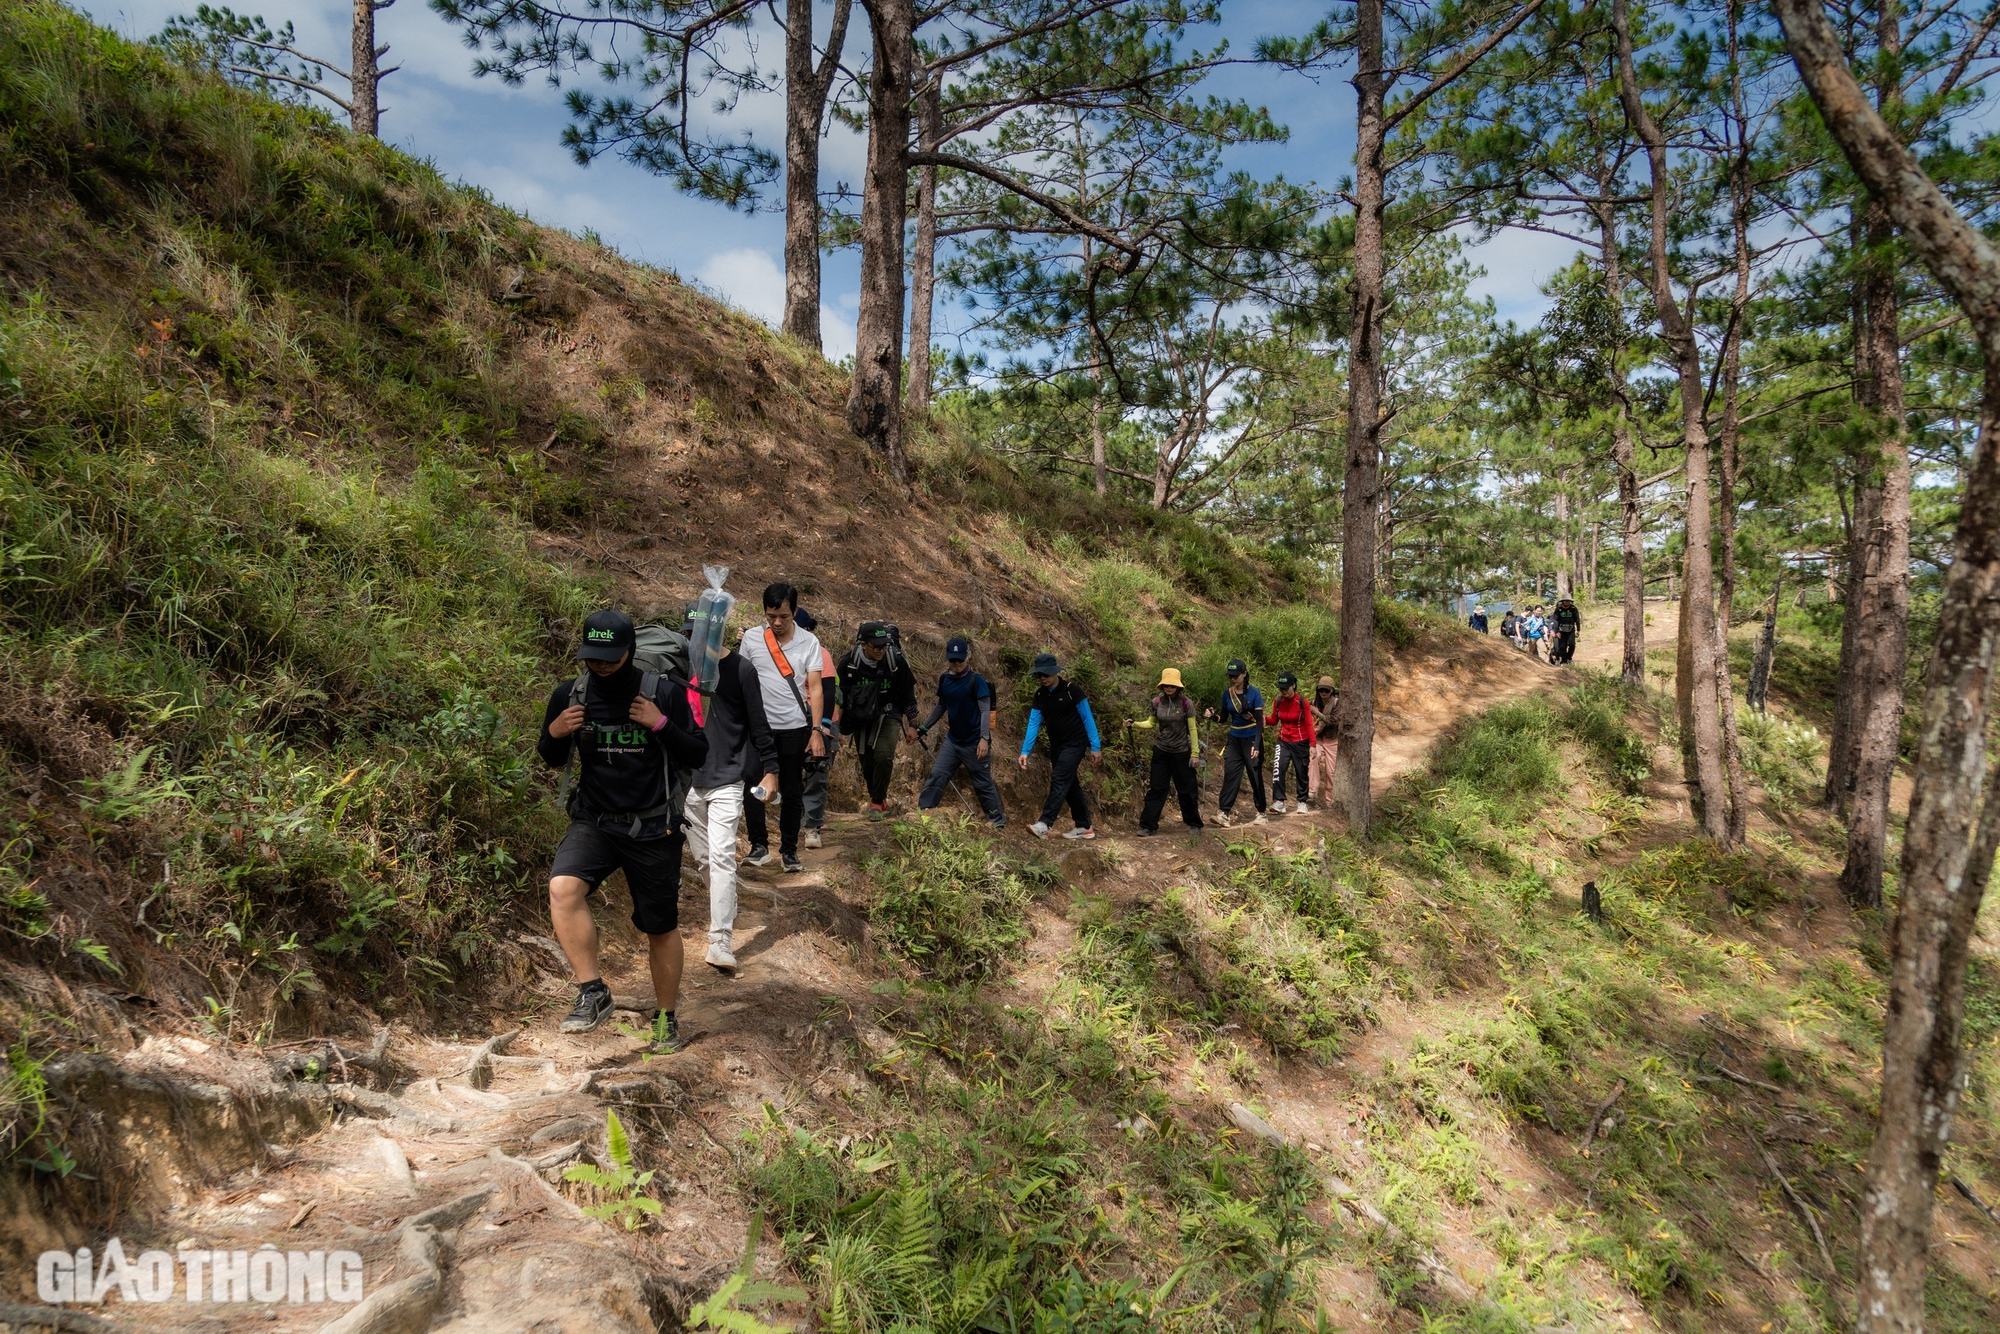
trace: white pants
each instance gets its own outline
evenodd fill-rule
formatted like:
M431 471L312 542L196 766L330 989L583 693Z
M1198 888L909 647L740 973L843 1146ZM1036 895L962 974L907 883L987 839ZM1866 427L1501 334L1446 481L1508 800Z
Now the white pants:
M740 782L717 788L690 790L684 806L685 832L697 864L707 866L710 891L709 941L730 949L733 938L733 925L737 910L737 829L742 813L744 794Z

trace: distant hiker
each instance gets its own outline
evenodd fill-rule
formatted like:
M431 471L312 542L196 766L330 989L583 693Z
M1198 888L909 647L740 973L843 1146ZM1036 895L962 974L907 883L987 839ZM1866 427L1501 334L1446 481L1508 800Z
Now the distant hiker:
M917 730L922 737L942 719L948 720L946 733L939 741L930 776L918 800L919 809L933 809L941 804L944 791L960 767L965 768L988 822L994 829L1004 829L1006 821L1001 796L991 774L993 691L984 677L970 668L970 641L956 636L945 645L947 669L939 678L935 708Z
M1102 765L1101 741L1084 691L1062 676L1058 658L1046 652L1036 657L1031 670L1041 683L1034 696L1019 759L1020 768L1025 771L1038 733L1045 727L1048 733L1052 771L1049 793L1039 819L1029 829L1037 838L1047 838L1052 824L1067 800L1075 826L1063 836L1072 839L1093 839L1095 835L1089 808L1077 775L1086 751L1094 764Z
M1518 648L1519 644L1520 618L1514 610L1510 607L1504 615L1500 628L1500 632L1503 637Z
M1253 823L1265 823L1266 792L1260 766L1264 700L1260 691L1249 683L1247 665L1240 660L1231 660L1225 668L1227 684L1218 709L1205 710L1205 717L1222 719L1228 730L1225 742L1223 777L1219 797L1220 822L1226 827L1231 823L1231 814L1245 775L1249 777L1256 814Z
M836 713L840 730L852 739L868 796L870 819L880 819L887 812L887 791L891 780L899 733L904 740L915 742L916 684L913 672L895 644L892 628L883 622L867 622L861 627L855 647L839 662L837 673L841 704Z
M1156 836L1170 783L1177 794L1182 822L1193 832L1204 828L1199 811L1200 787L1194 763L1200 752L1199 730L1195 723L1196 703L1186 694L1178 668L1163 669L1148 718L1133 722L1133 728L1154 731L1148 787L1139 821L1140 837Z
M1300 813L1310 813L1310 754L1314 733L1309 702L1299 693L1297 677L1288 672L1277 677L1279 695L1264 723L1279 728L1279 738L1274 750L1272 811L1283 814L1286 810L1286 774L1288 770L1294 775Z
M1547 633L1547 623L1543 615L1543 608L1538 604L1531 609L1522 631L1525 649L1533 656L1539 659L1543 656L1542 651L1543 642Z
M1314 740L1310 758L1310 797L1312 801L1324 804L1330 808L1335 781L1335 761L1338 749L1336 713L1338 692L1332 677L1323 675L1318 680L1312 705Z
M802 803L802 847L813 850L822 847L830 781L839 749L841 733L834 721L838 703L837 667L831 655L823 654L820 711L817 723L824 740L825 753L820 759L806 763ZM794 620L798 628L816 633L816 621L805 608L801 607L795 612Z
M552 926L579 983L579 995L560 1027L566 1033L592 1032L613 1011L612 998L598 968L599 935L587 899L613 871L623 869L633 904L632 922L646 936L656 1004L654 1037L660 1051L676 1050L679 1038L675 1009L683 962L678 903L684 835L674 801L690 773L705 763L710 745L690 713L684 685L662 674L643 672L631 661L637 641L635 624L622 612L604 609L587 618L577 656L588 674L559 684L550 697L536 750L551 767L566 767L574 754L578 770L566 796L570 825L555 855L549 886Z
M1555 663L1566 664L1573 661L1577 639L1581 625L1580 611L1570 597L1559 598L1552 620L1554 646L1550 660Z
M1470 628L1479 633L1484 634L1489 633L1489 624L1486 609L1482 606L1475 606L1468 622Z
M733 951L733 928L737 907L737 827L747 802L759 807L780 790L780 756L767 718L760 672L739 650L721 657L716 688L704 701L704 730L708 743L707 759L692 777L684 809L689 847L708 874L710 895L709 945L704 961L720 970L733 973L737 967Z
M787 873L804 870L797 850L802 827L805 768L808 760L826 756L825 737L815 724L822 715L823 650L816 636L795 624L798 590L788 582L773 582L763 591L764 626L747 628L739 649L759 673L764 707L778 755L780 848L781 865ZM761 867L771 860L764 803L752 800L745 805L745 823L751 847L746 863Z

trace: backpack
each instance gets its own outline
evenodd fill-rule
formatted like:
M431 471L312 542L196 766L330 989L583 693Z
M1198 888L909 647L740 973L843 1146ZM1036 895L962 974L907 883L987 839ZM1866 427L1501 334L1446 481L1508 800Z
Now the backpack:
M642 674L639 694L659 705L659 688L663 679L674 688L688 689L691 679L691 642L686 635L655 623L637 626L632 661ZM680 810L693 776L666 758L667 780L664 804L633 814L630 835L636 838L644 821ZM571 805L580 764L577 746L572 746L558 794L558 806L573 817L577 816ZM569 706L585 705L593 674L585 666L570 687Z
M883 712L883 700L886 687L903 665L899 627L891 622L869 621L858 627L855 646L850 650L846 664L853 670L843 689L841 704L843 722L853 724L843 729L851 734L863 730L877 721ZM889 633L889 645L882 664L869 663L863 654L863 644L878 628ZM887 679L878 680L858 673L865 671L886 670Z

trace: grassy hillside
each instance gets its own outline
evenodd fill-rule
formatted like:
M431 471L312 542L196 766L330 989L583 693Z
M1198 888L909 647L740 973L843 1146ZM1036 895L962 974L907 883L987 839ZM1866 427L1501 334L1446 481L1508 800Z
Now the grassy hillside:
M1006 470L939 437L925 445L917 494L902 496L840 422L845 380L823 361L666 274L537 225L318 114L253 97L37 0L0 0L0 683L8 792L0 797L0 919L6 950L56 975L202 1006L238 1035L301 1023L325 985L389 1005L448 993L472 971L517 968L491 928L539 902L534 876L558 826L527 739L581 613L607 597L643 613L677 616L707 560L733 564L739 595L781 575L800 583L836 641L868 616L897 616L927 669L950 633L978 636L989 670L1018 673L1036 650L1054 646L1107 692L1142 685L1157 653L1200 637L1203 596L1256 601L1286 575L1194 522L1026 490ZM6 1005L31 1029L62 1029L57 993L24 973Z

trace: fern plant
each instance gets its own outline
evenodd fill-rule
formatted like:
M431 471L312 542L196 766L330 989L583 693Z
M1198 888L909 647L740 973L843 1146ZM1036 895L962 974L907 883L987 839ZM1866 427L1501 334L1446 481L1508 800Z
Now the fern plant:
M1013 1269L1013 1251L983 1259L965 1254L947 1266L944 1260L944 1228L934 1195L905 1172L897 1187L856 1202L855 1223L832 1236L813 1260L822 1284L822 1325L828 1334L866 1334L885 1329L923 1330L928 1334L970 1334L991 1308Z
M620 1224L628 1231L635 1231L663 1209L659 1201L642 1192L656 1174L655 1170L636 1171L629 1138L615 1111L607 1110L607 1155L613 1164L608 1170L593 1163L579 1163L567 1168L563 1174L565 1180L590 1186L606 1198L584 1209L589 1216Z
M810 1296L804 1290L759 1281L754 1278L754 1262L763 1220L761 1211L754 1214L749 1227L743 1259L737 1271L709 1298L692 1306L688 1316L689 1328L723 1330L730 1334L785 1334L781 1328L767 1324L742 1306L754 1307L777 1302L804 1302Z

